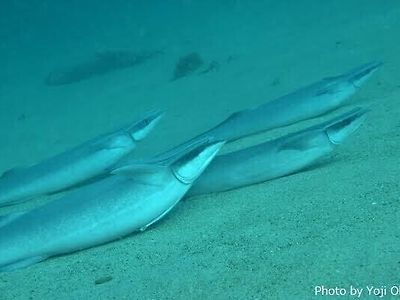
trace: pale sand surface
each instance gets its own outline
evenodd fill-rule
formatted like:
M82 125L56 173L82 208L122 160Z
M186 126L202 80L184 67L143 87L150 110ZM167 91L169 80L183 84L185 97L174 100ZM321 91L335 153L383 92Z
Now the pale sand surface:
M365 123L351 138L332 155L310 170L277 180L233 191L194 198L182 202L168 217L145 233L133 235L109 244L49 260L16 272L0 274L0 299L310 299L315 285L335 287L400 284L399 188L400 136L399 103L400 99L399 54L400 3L396 1L309 1L256 1L250 6L240 1L221 1L218 6L185 0L171 10L151 8L140 10L118 8L108 19L101 19L101 10L108 11L106 4L97 8L94 21L68 27L68 18L61 21L67 33L63 40L62 31L43 29L47 23L39 15L29 18L41 25L38 29L27 28L15 36L8 34L1 44L0 101L1 170L32 163L73 146L87 139L127 123L153 108L165 109L167 113L160 126L138 147L137 156L151 155L185 140L215 124L236 110L253 106L325 77L339 74L365 62L381 59L385 64L354 98L352 105L369 105L371 110ZM142 50L163 49L164 54L140 66L67 86L48 88L42 80L52 68L67 64L100 50L126 48ZM174 82L169 82L177 57L196 50L208 61L220 61L220 70L201 76L194 75ZM242 141L230 148L242 146L306 126L304 122L293 127ZM0 213L33 206L48 199L40 199L17 208L3 209ZM111 275L113 280L96 286L95 279ZM174 17L179 6L182 16Z

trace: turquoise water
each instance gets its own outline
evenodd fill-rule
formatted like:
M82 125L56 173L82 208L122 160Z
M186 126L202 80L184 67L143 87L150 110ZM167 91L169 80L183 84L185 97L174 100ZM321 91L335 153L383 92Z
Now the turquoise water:
M400 3L396 1L263 1L146 1L32 1L1 1L0 6L0 127L1 146L0 171L30 165L132 121L154 108L166 111L164 119L133 153L136 158L148 157L172 147L214 126L235 111L253 107L328 76L338 75L366 62L383 61L384 65L353 97L346 109L361 105L370 109L366 121L354 135L333 153L323 157L314 168L283 178L230 191L191 198L181 202L164 220L144 233L132 235L111 243L51 259L11 273L0 273L0 299L315 299L315 287L344 288L348 295L329 298L350 298L350 286L364 289L363 296L368 299L367 286L386 287L386 299L395 298L389 289L399 284L399 183L399 120L398 116ZM227 149L237 149L300 129L330 118L325 116L228 145ZM55 195L42 197L15 207L0 208L0 214L29 209L59 197Z

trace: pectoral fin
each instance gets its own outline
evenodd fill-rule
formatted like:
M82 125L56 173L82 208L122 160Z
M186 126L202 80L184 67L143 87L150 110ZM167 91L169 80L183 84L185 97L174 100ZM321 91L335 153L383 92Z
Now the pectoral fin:
M315 139L303 136L298 136L300 137L293 138L279 146L278 152L289 151L297 151L301 152L315 148L319 146L318 143L316 143Z
M148 176L150 177L159 174L164 171L166 167L155 164L130 164L132 165L128 165L120 167L109 172L113 175L122 175L132 177L139 177Z
M140 232L142 232L144 231L150 226L158 221L171 211L179 201L181 199L177 199L179 200L177 201L173 204L166 210L157 217L155 218L147 224L139 229Z

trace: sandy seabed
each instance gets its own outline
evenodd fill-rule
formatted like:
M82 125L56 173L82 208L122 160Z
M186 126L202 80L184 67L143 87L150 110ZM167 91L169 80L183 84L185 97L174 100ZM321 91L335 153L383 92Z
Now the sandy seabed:
M69 10L58 30L51 30L41 14L21 7L15 9L28 15L23 19L34 24L10 27L0 45L0 126L1 146L0 170L31 164L133 120L154 107L168 112L157 129L138 147L137 156L151 155L175 145L216 124L234 111L263 103L327 76L337 75L361 64L378 59L385 64L354 97L351 106L368 106L371 110L365 123L348 141L314 168L288 177L228 192L192 198L184 201L164 220L149 230L106 245L51 259L19 271L0 274L0 299L309 299L314 297L315 287L343 288L350 294L350 287L363 288L366 297L366 286L391 287L400 284L400 204L399 174L400 158L400 78L399 74L400 60L400 1L296 1L256 1L251 4L231 0L214 4L210 1L178 1L169 10L137 1L144 7L137 9L127 2L105 18L100 13L109 9L106 4L94 11L77 17ZM43 81L49 71L61 64L73 63L76 59L108 48L162 49L164 54L142 65L77 83L58 87L47 87ZM170 81L177 58L195 50L208 62L217 61L219 67L212 72ZM302 123L254 139L263 139L307 126ZM32 207L47 199L39 199L16 208L1 209L0 213ZM2 21L14 24L23 16L10 16ZM252 141L246 139L236 144L241 147Z

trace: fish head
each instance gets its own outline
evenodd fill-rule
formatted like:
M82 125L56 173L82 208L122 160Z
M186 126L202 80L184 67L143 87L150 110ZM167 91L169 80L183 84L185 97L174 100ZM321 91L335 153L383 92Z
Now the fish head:
M147 115L147 116L131 126L131 127L127 129L127 131L132 138L136 141L139 141L145 138L153 129L158 123L164 114L165 113L160 111L156 111Z
M353 84L356 88L360 88L379 68L384 63L380 62L371 62L358 67L352 70L346 74L344 75L347 81Z
M324 130L329 140L332 144L337 145L341 144L347 137L357 130L364 121L365 120L365 116L369 109L359 108L355 108L355 109L339 117L326 127Z
M185 184L192 184L201 174L206 168L216 155L220 149L221 149L225 142L205 142L194 148L189 151L176 160L171 164L171 169L175 177L181 182Z
M129 135L127 134L118 134L120 135L115 135L108 138L107 145L105 148L109 150L114 150L118 151L120 150L124 152L129 152L135 148L136 146L135 140Z
M342 103L356 92L378 69L383 63L377 62L372 62L358 67L344 74L338 76L325 78L317 84L314 94L323 103L332 102L335 106Z

